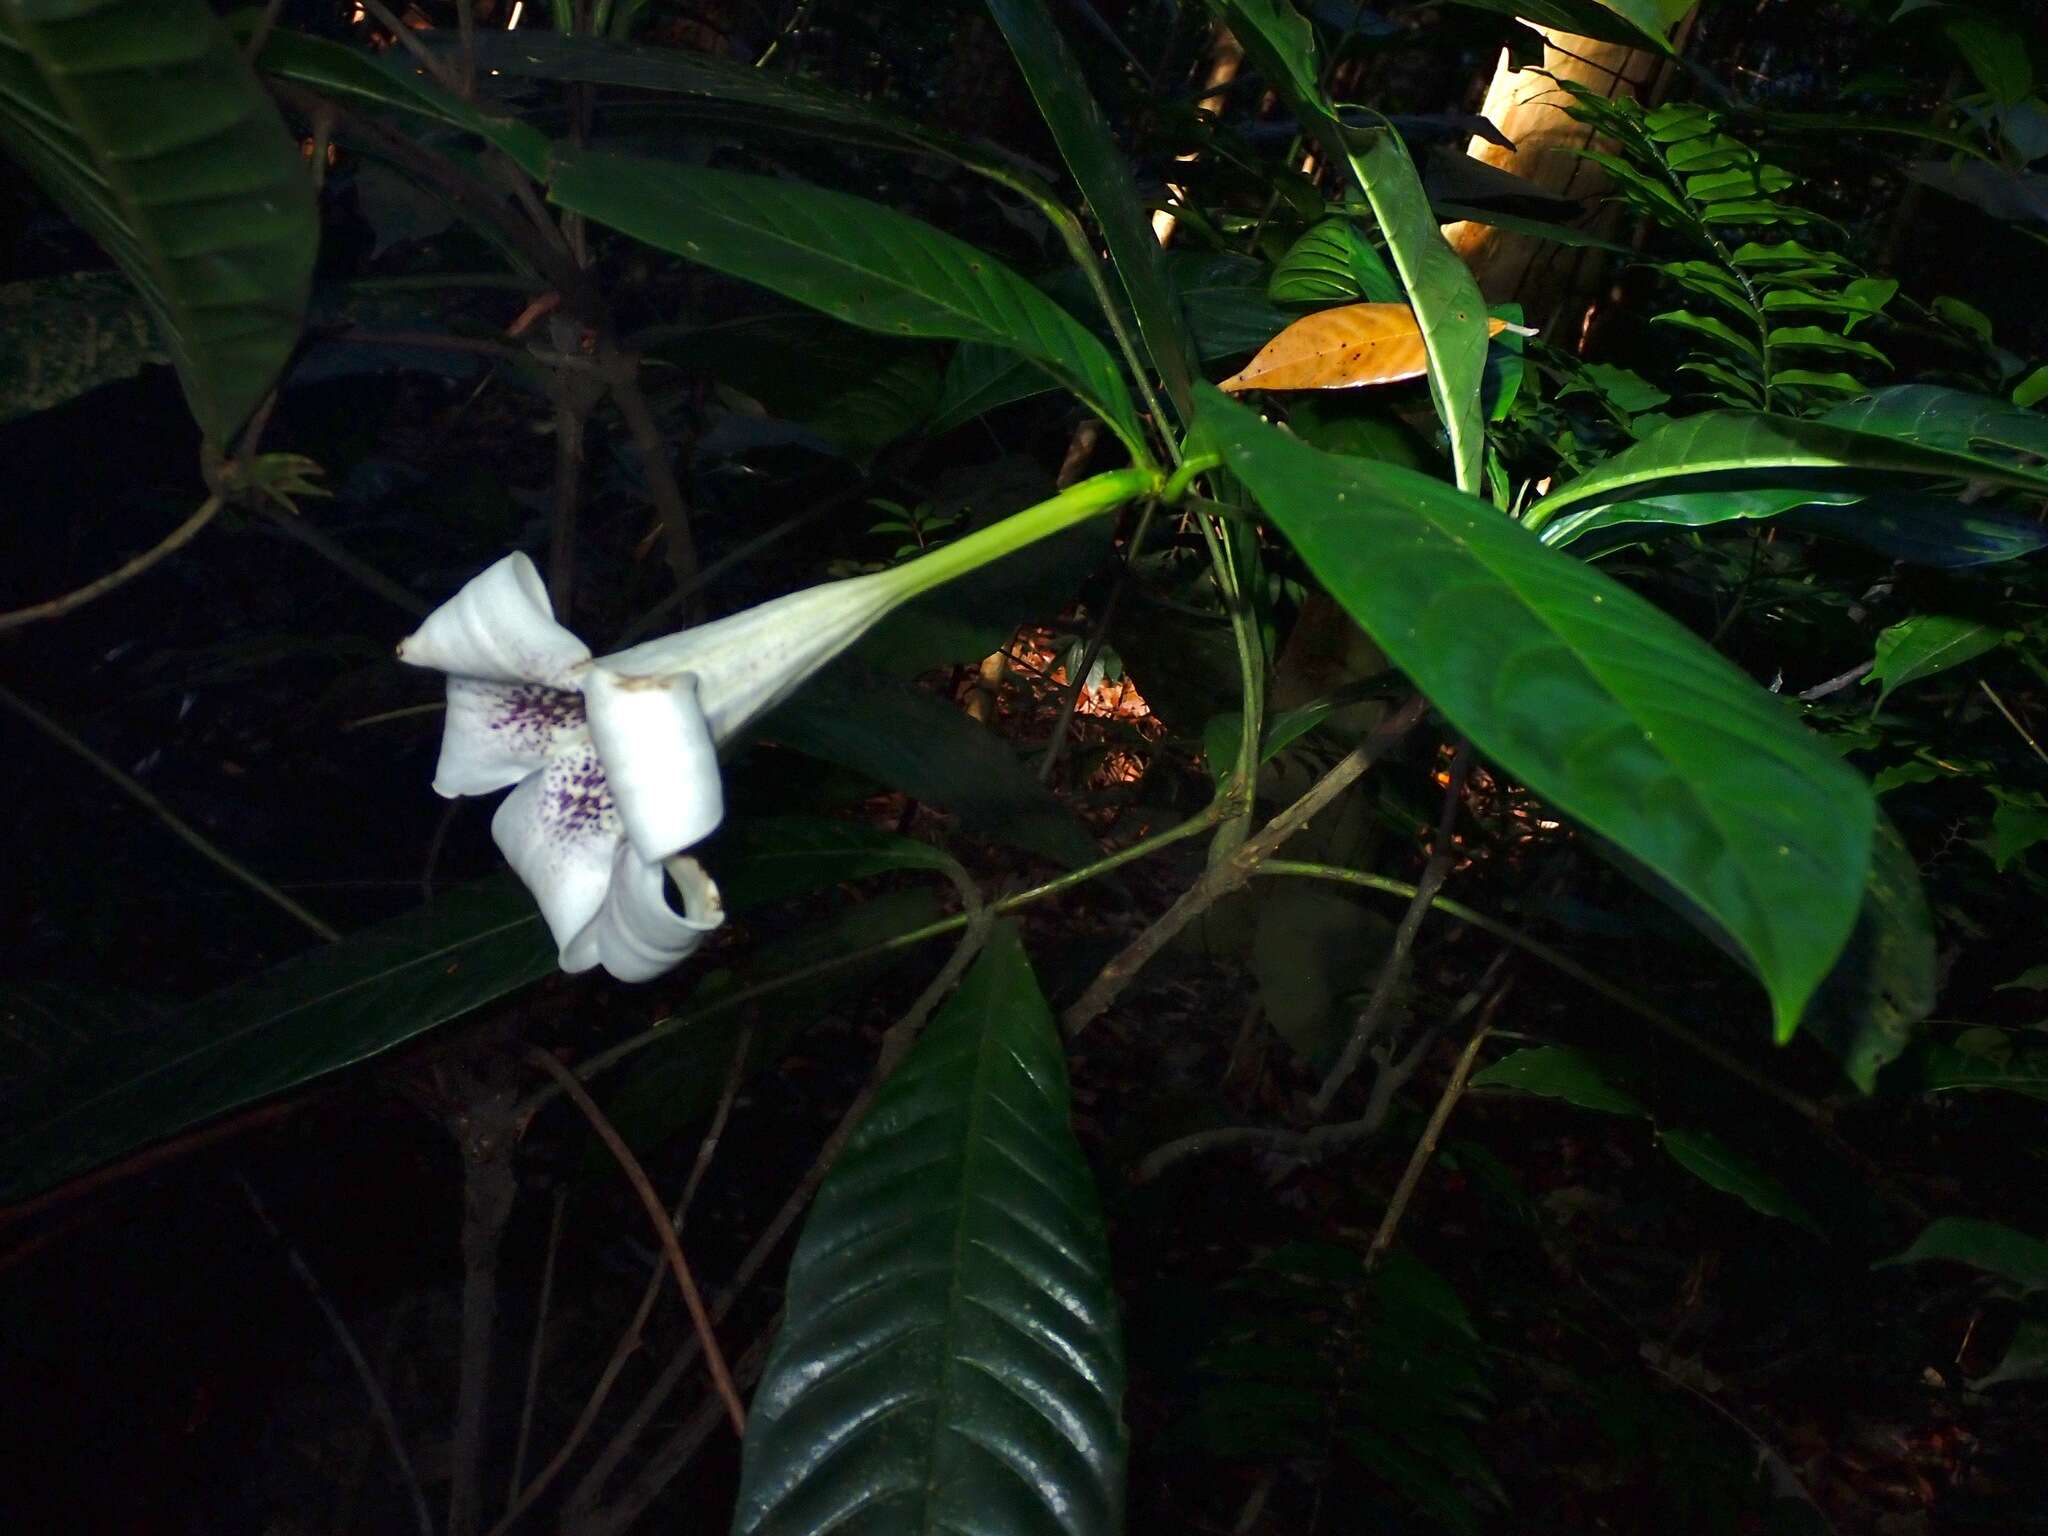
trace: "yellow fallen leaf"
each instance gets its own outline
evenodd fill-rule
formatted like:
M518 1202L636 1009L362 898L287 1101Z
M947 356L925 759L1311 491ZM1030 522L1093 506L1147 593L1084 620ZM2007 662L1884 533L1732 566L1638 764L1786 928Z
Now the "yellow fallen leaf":
M1411 307L1396 303L1360 303L1320 311L1295 322L1269 341L1242 371L1219 384L1222 391L1339 389L1391 383L1422 376L1427 370L1427 349ZM1487 322L1489 338L1509 329L1530 336L1534 331L1491 316Z

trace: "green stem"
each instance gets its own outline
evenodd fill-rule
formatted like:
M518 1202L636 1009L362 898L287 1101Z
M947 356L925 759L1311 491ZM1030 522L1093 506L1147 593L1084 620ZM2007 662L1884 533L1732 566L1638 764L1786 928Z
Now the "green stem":
M712 1018L777 991L964 928L971 918L965 912L907 931L857 951L812 964L728 994L685 1016L673 1017L586 1059L574 1071L585 1082L623 1059L693 1023ZM992 915L1004 915L1061 893L1213 828L1228 807L1221 797L1201 813L1165 831L1032 888L988 903L985 910ZM521 1111L528 1116L560 1091L551 1085L538 1090Z
M1089 477L1054 497L944 545L897 568L890 574L901 583L901 601L906 601L1032 543L1120 507L1136 498L1157 492L1162 476L1150 468L1126 468Z
M1225 461L1220 454L1206 453L1183 460L1169 477L1159 494L1161 501L1168 505L1178 505L1186 495L1193 481L1202 475L1222 466Z
M84 741L4 686L0 686L0 705L16 713L87 764L155 816L174 835L232 877L257 892L327 942L338 942L342 934L232 857L176 815L144 786L86 745Z
M1479 929L1527 953L1652 1025L1725 1071L1815 1123L1826 1124L1827 1112L1819 1105L1761 1075L1674 1018L1619 987L1555 949L1502 922L1454 900L1438 896L1431 901L1430 907ZM1416 885L1343 867L1298 861L1266 860L1252 871L1257 875L1306 877L1340 882L1412 900L1417 893Z
M1166 428L1169 418L1152 384L1140 350L1103 272L1100 259L1075 213L1023 175L1014 175L994 163L978 160L971 168L1030 201L1050 223L1086 281L1105 318L1144 403L1175 464L1180 460L1180 447L1173 433Z

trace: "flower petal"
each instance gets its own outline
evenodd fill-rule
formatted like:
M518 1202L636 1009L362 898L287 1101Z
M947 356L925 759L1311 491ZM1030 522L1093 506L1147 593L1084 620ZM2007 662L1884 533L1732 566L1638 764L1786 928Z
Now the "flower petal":
M698 627L652 640L600 659L600 666L629 677L693 674L697 680L697 698L715 740L722 743L794 692L814 672L841 653L895 606L905 590L899 569L810 587Z
M605 903L623 833L594 749L587 743L554 756L542 770L526 778L500 805L492 821L493 838L515 872L532 892L557 944L564 970L588 969L596 957L571 965L571 945L596 918Z
M599 914L563 952L564 969L574 971L600 965L620 981L641 982L660 976L684 960L723 922L724 915L715 884L694 860L682 857L670 861L686 910L678 914L666 901L663 864L642 860L629 844L619 847L606 900Z
M655 863L704 839L723 818L722 788L715 744L697 701L697 679L691 674L640 677L622 676L601 664L590 667L581 679L590 729L627 837L643 862Z
M589 659L589 650L577 637L554 620L547 592L530 558L516 552L491 565L430 614L418 630L398 645L399 660L455 675L508 684L526 682L561 687L571 684L579 667Z
M448 681L445 725L433 789L444 797L487 794L516 783L545 766L552 757L590 741L582 699L578 694L537 684L507 684L453 676Z

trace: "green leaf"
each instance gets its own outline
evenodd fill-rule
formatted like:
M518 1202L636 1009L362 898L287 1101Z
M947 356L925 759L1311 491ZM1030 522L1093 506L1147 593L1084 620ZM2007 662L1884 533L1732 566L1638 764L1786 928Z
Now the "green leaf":
M829 886L886 873L927 871L965 878L957 862L941 849L861 823L806 816L756 817L734 826L719 838L712 860L726 907L737 912Z
M1763 977L1784 1039L1850 935L1869 868L1873 803L1865 783L1789 718L1782 705L1664 614L1595 570L1548 549L1480 501L1395 466L1324 454L1263 424L1252 413L1209 390L1198 418L1207 444L1219 450L1320 581L1445 716L1515 777L1676 888L1723 927Z
M2048 365L2043 365L2032 372L2013 389L2011 399L2013 406L2024 409L2033 407L2048 397Z
M1428 353L1431 392L1450 440L1458 486L1474 492L1483 484L1484 427L1479 394L1487 354L1486 309L1470 271L1445 241L1407 150L1392 129L1356 130L1344 127L1319 84L1313 32L1305 18L1284 0L1213 0L1213 5L1272 86L1287 98L1303 125L1331 156L1347 163L1370 204L1423 335Z
M1820 503L1854 504L1865 498L1857 491L1826 492L1801 488L1736 488L1723 491L1680 492L1614 502L1550 523L1542 532L1543 542L1561 547L1593 531L1623 524L1650 524L1697 528L1734 520L1758 520L1776 517Z
M1071 868L1098 858L1094 843L1051 794L1021 766L1007 744L948 704L868 675L843 663L764 721L762 734L808 755L851 768L883 785L955 814L968 832L1043 855Z
M1864 400L1847 402L1828 411L1820 420L1830 425L1968 459L1980 465L1980 472L2020 468L2029 477L2013 482L2037 490L2048 489L2048 469L2016 463L2016 455L2048 456L2048 417L1999 399L1930 385L1899 385L1878 392Z
M1071 1131L1063 1046L1012 924L1005 924L878 1098L824 1183L792 1260L783 1322L752 1405L733 1527L736 1536L804 1536L827 1530L1004 1532L1006 1536L1111 1536L1121 1528L1126 1433L1119 1414L1124 1365L1105 1234L1089 1172Z
M1985 511L1956 499L1899 492L1856 498L1844 496L1841 504L1827 505L1816 496L1784 516L1792 526L1856 542L1901 561L1941 569L1956 569L2017 559L2048 546L2048 527L2017 513Z
M1737 332L1717 317L1697 314L1684 308L1654 315L1651 323L1683 329L1704 337L1724 347L1740 361L1755 368L1761 368L1762 353L1756 341Z
M1906 1049L1917 1026L1932 1014L1938 991L1937 952L1932 922L1913 856L1887 816L1878 812L1870 877L1857 923L1844 952L1814 998L1803 1027L1839 1059L1846 1075L1864 1094L1875 1092L1877 1073Z
M205 0L0 0L0 148L13 155L106 251L135 285L153 316L210 451L220 454L274 384L298 339L320 233L312 183L276 110Z
M13 1106L0 1137L0 1204L16 1200L183 1130L381 1053L556 970L556 952L529 894L509 875L450 892L424 908L304 954L184 1010L160 1029L93 1056L80 1072L61 1075Z
M2000 874L2035 846L2048 840L2048 809L2008 801L1998 805L1992 816L1991 835L1982 845Z
M1949 1216L1936 1219L1900 1254L1877 1262L1873 1268L1934 1261L1961 1263L2008 1281L2024 1292L2048 1290L2048 1243L1997 1222L1973 1218Z
M263 49L253 63L262 74L312 88L330 97L423 117L469 132L509 155L529 176L544 177L551 140L538 130L515 119L486 113L437 87L401 50L386 60L356 48L282 27L272 27L265 36ZM229 24L238 40L246 44L260 22L261 12L250 8L232 17ZM519 46L527 46L531 35L523 33ZM486 32L477 39L486 44L493 35Z
M2020 990L2048 991L2048 963L2030 967L2012 980L1997 985L1993 990L1997 991Z
M1659 1137L1661 1145L1681 1166L1714 1188L1739 1199L1759 1213L1788 1221L1819 1236L1823 1229L1775 1177L1707 1132L1694 1130L1664 1130Z
M2033 1382L2048 1378L2048 1323L2036 1318L2022 1318L2016 1326L2012 1339L2000 1361L1989 1373L1970 1382L1971 1390L1981 1392L1994 1385L2011 1382Z
M1890 361L1881 351L1867 343L1837 334L1819 326L1775 327L1768 333L1772 349L1825 351L1855 355L1888 365Z
M1673 6L1660 0L1454 0L1459 4L1558 29L1567 33L1669 54L1671 50L1666 34L1684 10L1681 6L1674 15Z
M989 10L1004 35L1062 155L1098 225L1145 342L1170 398L1184 416L1191 410L1192 344L1162 274L1160 247L1149 226L1129 168L1117 148L1078 63L1050 19L1041 0L988 0Z
M1431 205L1438 218L1444 222L1465 221L1484 225L1532 239L1545 241L1576 249L1596 249L1623 256L1632 256L1636 253L1631 248L1581 229L1545 220L1519 216L1495 209L1482 208L1434 197Z
M1470 1078L1472 1088L1496 1088L1561 1099L1583 1109L1613 1114L1647 1116L1649 1112L1633 1096L1610 1082L1601 1064L1592 1057L1569 1047L1547 1046L1518 1049Z
M2003 1090L2048 1102L2048 1050L2006 1050L1994 1055L1967 1052L1953 1046L1929 1044L1916 1053L1917 1087L1922 1092Z
M1266 267L1260 262L1231 253L1177 249L1167 253L1168 282L1183 308L1198 358L1204 362L1255 352L1297 316L1276 307L1266 293Z
M65 404L104 384L136 376L145 366L170 362L133 287L116 272L82 272L0 286L0 423Z
M1980 15L1961 15L1944 21L1943 30L1984 88L1999 105L2009 107L2023 100L2033 89L2034 80L2026 41L2009 28Z
M1318 223L1297 239L1273 268L1266 295L1276 303L1305 304L1336 304L1360 301L1387 303L1404 301L1403 289L1376 248L1359 233L1353 220L1335 217Z
M1067 312L995 258L928 225L868 200L773 178L560 147L554 152L550 200L638 239L782 294L850 324L891 335L951 338L990 343L1025 355L1096 410L1142 465L1151 462L1128 390L1108 350Z
M1917 615L1889 627L1879 634L1875 647L1875 661L1867 680L1880 685L1879 704L1899 687L1958 666L1999 646L2005 639L2005 631L1977 621L1950 615Z
M1782 484L1819 484L1868 471L1889 471L1940 478L1977 478L2048 491L2048 470L1991 457L1979 446L1879 430L1875 423L1901 424L1863 409L1874 402L1852 402L1815 421L1742 412L1709 412L1672 422L1635 445L1598 464L1529 508L1523 526L1543 530L1546 543L1568 541L1580 516L1603 504L1669 492L1711 489L1717 482L1754 485L1767 474ZM2035 418L2043 429L2048 429L2048 418Z

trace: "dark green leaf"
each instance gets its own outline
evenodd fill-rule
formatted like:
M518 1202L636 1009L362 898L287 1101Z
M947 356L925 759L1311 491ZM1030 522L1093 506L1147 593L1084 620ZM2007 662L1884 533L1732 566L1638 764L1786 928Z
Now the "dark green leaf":
M2048 456L2048 416L2019 407L2004 400L1930 385L1899 385L1832 408L1821 419L1830 425L1975 460L1988 469L2015 467L2015 455ZM2031 465L2031 479L2020 483L2048 489L2048 470Z
M526 890L508 875L449 893L423 909L304 954L185 1010L160 1031L93 1058L84 1072L62 1076L12 1108L0 1139L0 1203L15 1200L187 1128L376 1055L554 971L557 953Z
M1199 418L1207 437L1327 589L1452 722L1512 774L1646 866L1719 923L1751 959L1772 998L1780 1038L1786 1037L1850 934L1867 878L1874 804L1864 783L1787 716L1783 706L1673 621L1625 588L1539 543L1485 504L1418 475L1383 464L1328 455L1291 439L1211 390Z
M806 754L856 770L881 784L955 814L969 832L1038 853L1072 868L1098 857L1093 842L1042 785L1020 765L1007 744L948 704L870 676L843 664L768 718L761 733Z
M273 384L298 340L320 234L312 183L275 108L205 0L0 0L0 146L17 158L102 246L138 288L176 365L190 407L211 449L221 453Z
M861 823L804 816L756 817L736 825L719 838L713 860L725 905L734 913L833 885L886 873L927 871L965 878L958 864L941 849Z
M1887 628L1877 637L1874 664L1867 680L1880 685L1879 703L1899 687L1962 664L2002 644L2005 638L2004 631L1975 620L1949 615L1934 614L1911 617Z
M1870 878L1857 924L1842 955L1816 995L1804 1025L1841 1063L1845 1073L1866 1095L1875 1091L1877 1073L1905 1049L1915 1028L1932 1013L1939 987L1934 929L1913 857L1887 816L1878 813Z
M2005 1048L1993 1053L1965 1051L1952 1045L1928 1045L1915 1053L1913 1079L1920 1092L2003 1090L2034 1099L2048 1101L2048 1049Z
M1775 1177L1707 1132L1692 1130L1667 1130L1660 1132L1660 1142L1674 1160L1705 1183L1744 1202L1758 1213L1788 1221L1818 1235L1821 1227Z
M270 28L255 66L262 74L312 88L330 97L427 118L473 134L506 153L531 176L544 177L550 143L545 134L515 119L488 114L438 88L400 51L387 60L361 50L282 27ZM238 38L245 42L253 35L260 13L252 9L240 13L230 22ZM488 51L495 35L486 32L477 39ZM527 46L530 35L522 35L519 46Z
M1167 253L1167 280L1183 307L1199 360L1208 362L1256 351L1297 316L1270 303L1266 287L1266 267L1254 260L1229 253L1178 250Z
M1876 494L1828 506L1815 497L1783 516L1791 526L1853 541L1907 563L1942 569L1962 568L2016 559L2048 547L2048 526L2018 514L1984 510L1955 499L1900 492Z
M805 1536L828 1529L1001 1531L1006 1536L1111 1536L1120 1529L1123 1497L1122 1350L1104 1232L1087 1166L1072 1136L1062 1043L1012 925L1005 924L881 1094L824 1183L792 1259L783 1323L752 1405L733 1530L741 1536Z
M1874 1264L1873 1268L1933 1261L1961 1263L1999 1277L2027 1292L2048 1290L2048 1243L1997 1222L1973 1218L1949 1216L1934 1220L1904 1252Z
M1169 398L1184 415L1190 410L1192 345L1161 271L1159 244L1149 226L1129 168L1119 152L1077 62L1050 19L1041 0L988 0L989 10L1007 40L1043 116L1096 221Z
M915 219L865 200L789 181L562 147L554 153L550 200L639 239L783 294L843 321L886 334L987 342L1025 355L1097 411L1141 464L1150 460L1127 388L1107 349L1068 313L995 258Z
M1549 1046L1519 1049L1472 1076L1469 1084L1474 1088L1495 1088L1562 1099L1580 1108L1614 1114L1645 1116L1649 1113L1631 1094L1611 1083L1600 1062L1573 1048Z

